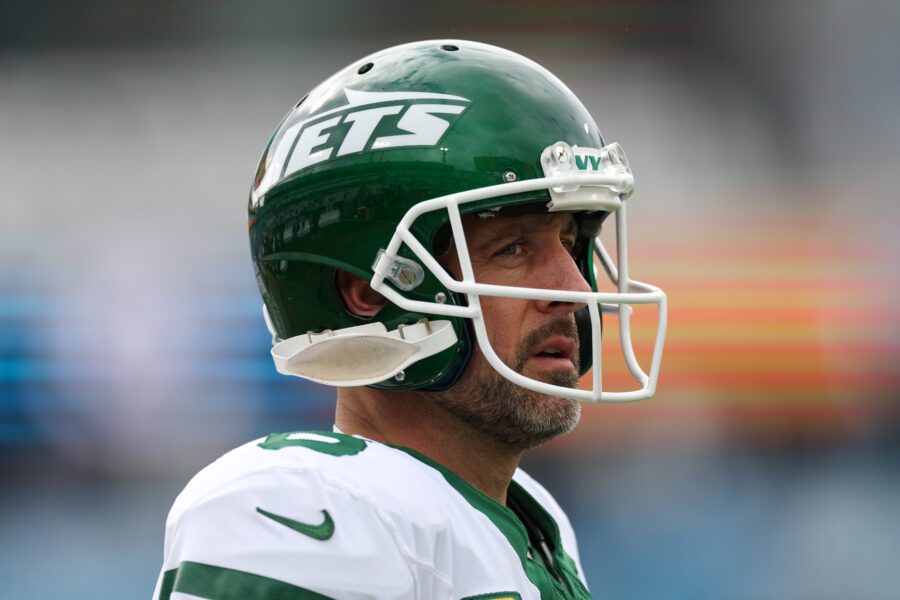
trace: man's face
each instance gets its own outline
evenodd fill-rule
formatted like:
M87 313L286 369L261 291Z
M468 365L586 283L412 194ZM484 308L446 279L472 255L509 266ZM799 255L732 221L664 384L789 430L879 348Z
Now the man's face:
M511 217L497 216L489 218L466 216L463 220L467 244L476 282L497 285L578 291L591 291L572 258L577 228L572 215L564 213L550 214L542 213ZM458 384L446 392L428 394L459 418L501 443L523 449L535 446L572 429L578 422L581 408L577 401L544 395L518 386L503 377L489 364L476 346L471 362ZM578 385L578 339L574 313L584 305L572 303L479 296L489 340L497 355L512 369L530 378L572 388ZM441 262L455 277L462 278L455 244Z

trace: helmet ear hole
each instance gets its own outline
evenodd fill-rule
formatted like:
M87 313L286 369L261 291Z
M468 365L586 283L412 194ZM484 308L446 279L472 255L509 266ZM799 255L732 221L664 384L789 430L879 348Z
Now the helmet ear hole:
M368 281L345 270L336 270L335 281L338 291L348 312L356 317L364 319L371 319L383 308L387 301L385 297L378 292L372 289Z

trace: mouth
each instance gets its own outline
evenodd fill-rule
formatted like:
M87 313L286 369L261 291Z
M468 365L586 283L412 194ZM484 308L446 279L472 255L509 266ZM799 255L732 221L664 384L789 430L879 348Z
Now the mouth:
M572 337L557 335L546 339L540 343L531 356L529 362L534 364L543 368L558 369L562 368L572 370L575 366L572 359L577 349L577 343Z

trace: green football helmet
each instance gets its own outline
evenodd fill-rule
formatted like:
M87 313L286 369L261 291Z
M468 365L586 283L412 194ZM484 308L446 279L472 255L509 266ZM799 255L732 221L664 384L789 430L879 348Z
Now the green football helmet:
M250 194L249 225L252 255L278 371L337 386L367 385L386 390L445 389L457 382L477 345L499 374L530 390L583 400L632 400L651 396L655 390L666 324L666 296L656 287L628 279L625 239L625 200L633 191L633 176L619 144L606 144L588 111L562 82L535 62L497 47L466 41L425 41L388 48L349 65L312 90L291 109L271 137L262 156ZM460 216L533 211L572 211L579 226L576 261L593 293L485 285L474 281ZM565 301L586 305L577 314L582 374L594 365L592 389L571 389L524 377L499 360L490 344L480 310L480 295ZM601 383L601 316L603 312L618 314L622 353L640 388L623 392L604 392ZM339 269L364 278L389 301L374 318L366 319L349 312L335 283ZM659 317L650 367L646 372L638 365L632 347L629 323L632 304L657 304ZM597 238L602 221L613 214L617 230L617 265ZM455 280L436 260L452 244L456 245L463 277ZM619 291L598 292L594 257Z

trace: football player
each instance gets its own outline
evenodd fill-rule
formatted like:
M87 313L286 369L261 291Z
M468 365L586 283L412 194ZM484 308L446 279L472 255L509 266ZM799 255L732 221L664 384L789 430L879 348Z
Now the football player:
M485 599L589 598L572 526L550 494L517 466L523 452L575 427L582 401L623 401L649 397L655 390L665 326L665 295L657 288L628 278L625 240L626 203L635 182L620 145L605 142L589 112L558 78L525 57L493 46L465 41L426 41L386 49L350 65L318 86L296 104L271 136L257 170L249 200L250 246L278 372L338 387L334 430L276 433L237 448L199 473L178 497L167 520L164 563L155 592L155 599L358 598ZM620 348L637 385L633 390L610 392L601 386L601 313L618 320ZM629 322L633 304L657 304L659 323L649 367L644 371L632 351ZM596 237L607 220L616 229L616 262Z

